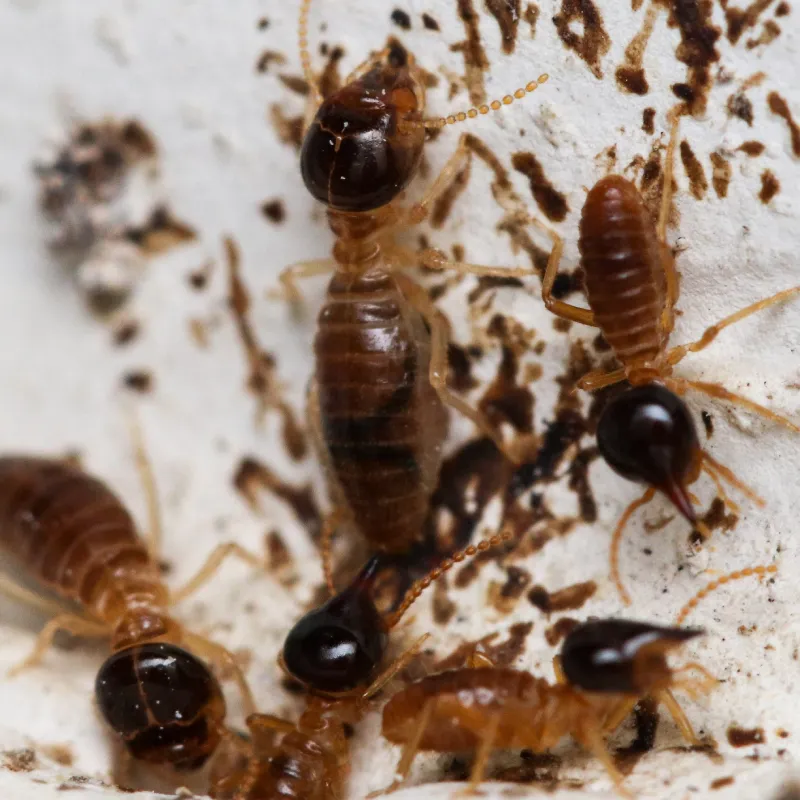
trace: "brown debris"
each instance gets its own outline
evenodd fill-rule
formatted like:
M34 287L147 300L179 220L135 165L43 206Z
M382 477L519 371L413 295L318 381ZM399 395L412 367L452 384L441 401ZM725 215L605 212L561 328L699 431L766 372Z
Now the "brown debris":
M137 339L141 332L141 327L139 321L129 318L121 321L115 328L113 332L113 340L115 345L119 347L127 346Z
M754 49L761 46L767 46L777 39L781 32L780 26L773 20L766 20L763 25L761 32L758 36L747 40L746 45L747 49Z
M525 642L533 627L533 623L527 623L516 623L509 628L508 638L496 644L492 644L499 634L495 631L474 642L465 642L458 646L451 654L436 662L433 668L434 672L463 668L478 647L498 668L510 667L522 653L525 647Z
M471 156L465 162L461 170L455 174L451 182L436 198L433 204L430 217L430 223L433 228L438 229L442 227L449 216L453 206L458 198L465 190L469 181L471 170Z
M683 140L680 144L680 156L690 183L690 190L695 199L702 199L705 195L708 188L708 183L701 163L692 150L687 140Z
M493 607L502 613L507 614L513 611L525 590L531 581L531 574L524 569L514 566L505 566L506 580L503 584L493 582L489 588L489 601Z
M562 617L551 626L546 629L544 634L546 642L552 647L556 646L580 624L578 621L570 617Z
M572 611L580 609L596 592L597 586L594 581L588 581L569 586L552 593L548 592L542 585L536 585L527 594L529 602L548 615L555 612L564 611Z
M282 53L271 50L264 50L256 63L256 71L260 73L266 73L271 63L282 67L286 62L286 58Z
M653 107L644 108L643 115L642 130L649 135L654 134L654 120L656 111Z
M762 13L772 4L773 0L754 0L747 8L741 9L725 5L725 14L727 26L727 37L732 44L736 44L739 40L746 29L750 28L755 26L761 13Z
M502 37L502 51L507 54L512 54L515 49L521 12L521 0L484 0L486 9L495 19L500 29Z
M39 767L39 765L36 753L32 748L24 748L20 749L2 751L3 767L8 770L14 772L30 772Z
M422 19L424 27L428 30L439 31L440 29L439 23L428 13L422 13Z
M291 117L286 117L280 104L273 104L270 108L270 120L281 142L292 146L299 151L302 144L304 123L304 119L303 114Z
M786 122L789 128L791 137L792 149L794 156L800 158L800 127L794 120L786 100L775 91L769 93L768 98L768 105L771 112L783 118Z
M596 78L600 79L604 76L600 66L601 60L610 49L611 41L603 25L602 17L592 0L562 0L560 13L553 17L553 22L562 41L567 48L573 50L588 66ZM581 23L583 28L582 36L577 34L571 29L572 23Z
M731 179L732 170L729 162L721 153L715 152L710 154L710 158L712 166L712 184L716 194L720 198L724 198L727 196L729 184Z
M729 744L733 747L737 748L766 743L766 737L763 728L744 729L731 725L728 729L726 733Z
M764 144L760 142L752 140L744 142L737 149L750 157L759 157L766 149Z
M649 90L648 84L643 67L643 57L657 17L657 8L651 4L647 9L641 29L631 41L625 51L625 63L617 69L615 75L618 85L625 91L639 95L647 94Z
M536 32L536 28L540 13L540 10L536 3L528 2L526 6L523 16L524 21L529 25L530 31L530 37L534 39Z
M141 394L148 394L153 390L154 384L154 377L150 371L143 369L137 369L127 372L123 377L123 384L126 388Z
M466 39L451 46L451 52L462 52L465 64L465 83L469 92L471 102L475 105L479 105L487 101L484 80L484 73L490 66L484 49L481 40L479 28L479 17L473 5L473 0L457 0L457 5L459 17L463 22L466 34Z
M533 153L527 152L517 152L512 155L512 165L514 169L527 177L530 183L531 192L540 210L552 221L564 221L569 210L565 195L555 189L545 175L543 167Z
M762 203L766 205L777 195L780 190L780 183L778 179L772 171L768 169L761 174L761 189L759 193L759 197Z
M126 233L127 238L135 244L147 255L155 255L163 253L175 246L197 239L197 233L192 227L174 217L168 208L161 206L153 210L149 218L144 225L131 227Z
M271 222L275 224L280 224L286 219L286 211L283 201L279 199L271 199L273 200L264 201L261 206L262 214Z

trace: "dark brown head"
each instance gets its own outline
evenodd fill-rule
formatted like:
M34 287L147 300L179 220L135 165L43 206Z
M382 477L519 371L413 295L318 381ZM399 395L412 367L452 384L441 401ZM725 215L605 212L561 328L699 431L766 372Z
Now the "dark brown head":
M667 653L704 632L700 629L666 627L619 619L592 620L578 626L565 638L561 652L561 666L570 685L588 692L619 693L642 695L670 685L672 674L666 660Z
M301 154L301 171L305 185L315 198L336 210L354 212L370 211L386 205L399 195L413 177L419 164L425 140L425 130L421 122L424 103L424 92L404 51L395 47L386 62L377 65L363 76L345 86L323 101L304 139Z
M600 453L615 471L629 480L647 483L663 492L675 505L684 517L692 523L696 523L696 515L687 494L686 486L695 479L701 450L695 426L689 410L681 399L665 387L655 383L631 388L610 401L602 412L597 429L597 437Z
M388 639L387 627L375 605L372 596L373 582L378 569L378 557L373 557L350 585L323 605L307 614L296 623L287 636L281 656L281 664L289 674L311 689L326 693L348 692L369 682L382 662Z
M220 685L204 663L182 648L166 643L148 643L127 648L113 653L100 668L95 685L95 693L98 706L106 722L121 739L133 757L146 762L171 766L183 772L201 767L216 748L221 738L226 708Z

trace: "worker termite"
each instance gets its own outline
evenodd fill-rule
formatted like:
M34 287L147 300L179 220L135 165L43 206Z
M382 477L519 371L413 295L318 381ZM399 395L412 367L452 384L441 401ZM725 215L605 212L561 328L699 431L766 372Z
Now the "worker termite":
M705 472L712 480L722 501L734 511L739 509L725 492L724 480L761 506L764 501L700 446L693 419L681 396L691 389L743 407L798 433L799 426L770 410L715 383L683 379L673 375L673 369L687 354L703 350L727 327L755 313L799 294L799 285L743 308L708 328L697 341L668 349L679 291L679 277L665 235L671 202L673 158L678 132L678 118L674 118L667 153L660 213L655 227L634 184L615 174L599 180L588 194L581 214L579 246L585 278L588 309L571 305L552 296L564 243L558 234L546 227L554 242L542 286L542 297L549 311L564 319L599 328L622 366L611 371L595 370L583 376L576 385L590 392L627 380L629 387L605 406L598 423L597 435L600 452L613 470L627 479L650 484L642 496L627 507L613 534L610 557L612 578L626 605L631 602L619 576L618 553L622 532L633 512L653 499L657 489L665 494L682 515L705 536L710 534L696 514L687 487Z
M299 31L301 61L317 112L305 135L301 153L301 174L309 192L327 207L328 223L335 236L333 258L296 264L284 270L280 279L289 299L300 301L295 279L333 271L316 333L314 380L309 392L309 412L337 507L324 526L322 553L330 589L329 539L338 524L350 520L376 551L405 552L419 538L441 462L441 447L447 431L446 405L455 408L471 420L514 461L518 456L481 412L453 393L446 384L448 324L420 285L397 270L413 265L483 276L520 276L529 270L481 266L448 260L441 252L429 248L418 253L395 242L395 234L424 221L431 205L461 168L469 153L463 141L421 201L409 206L401 205L403 193L419 170L427 130L469 120L524 97L547 79L545 75L497 101L438 119L424 119L425 93L421 72L411 56L398 46L388 48L356 68L339 91L324 99L311 67L307 35L310 0L302 0Z
M455 752L477 750L469 785L474 790L483 779L492 749L523 748L539 752L552 748L565 736L571 736L598 758L623 794L622 779L605 741L619 727L641 699L650 698L667 709L683 737L693 745L701 744L672 690L681 690L694 699L714 689L718 682L701 664L692 661L675 670L668 665L667 656L704 632L700 629L664 626L620 619L597 619L583 623L569 633L553 663L557 680L554 685L525 671L496 668L485 654L477 653L467 667L426 676L393 696L383 709L382 734L392 743L403 745L395 782L385 791L394 791L405 782L418 751ZM777 571L775 567L754 567L729 574L707 585L682 608L676 620L682 622L699 601L724 583L750 576Z
M155 557L159 541L158 511L151 472L141 449L136 452L146 480L150 515L150 547L138 536L134 522L124 505L104 483L64 461L24 456L0 457L0 548L21 570L63 600L77 604L83 613L72 613L4 577L0 579L0 593L56 615L45 625L30 656L11 671L11 676L40 662L60 629L82 637L110 637L111 654L96 674L95 697L101 716L133 758L182 770L196 769L206 761L224 736L225 700L211 669L190 650L226 667L238 682L247 712L253 708L250 692L235 659L221 646L184 629L169 613L169 607L187 596L204 581L222 559L223 551L216 551L209 563L186 588L170 595ZM243 552L237 553L252 563L254 558Z
M333 800L344 796L350 761L347 727L360 721L373 697L414 658L429 636L424 635L378 675L388 642L388 633L425 589L455 564L508 540L511 534L501 532L453 555L412 586L398 609L384 619L375 606L371 593L382 555L373 556L350 585L336 596L300 620L288 636L279 661L285 671L304 685L308 691L306 708L296 724L267 714L253 714L246 720L252 737L245 754L236 767L215 769L210 795L218 800L277 800L282 797L309 800ZM278 743L275 734L283 736Z

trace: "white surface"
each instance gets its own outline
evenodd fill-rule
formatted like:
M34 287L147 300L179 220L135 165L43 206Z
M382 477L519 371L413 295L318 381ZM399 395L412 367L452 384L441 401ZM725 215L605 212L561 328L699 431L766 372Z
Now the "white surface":
M267 105L281 101L290 115L302 113L302 100L253 66L263 49L280 50L289 60L283 71L297 75L294 3L134 0L111 4L98 0L1 0L0 5L0 242L3 291L0 295L0 371L4 384L0 432L3 449L55 453L78 447L90 469L110 481L144 522L143 500L126 435L119 378L132 365L153 370L156 391L138 404L164 504L166 556L176 585L192 573L217 542L232 538L257 550L267 529L282 530L303 577L291 591L233 564L178 614L231 648L251 647L255 658L247 676L264 711L294 714L298 705L281 689L274 660L282 638L319 581L319 565L306 533L285 505L264 493L264 517L255 517L231 488L231 476L242 455L254 453L288 482L320 481L314 462L292 463L281 450L278 417L270 414L264 432L253 429L254 399L244 390L245 362L226 308L220 239L230 232L241 246L260 341L277 353L287 399L300 411L309 371L312 324L324 287L318 280L303 288L310 311L306 323L293 322L285 304L264 297L283 265L327 254L331 237L300 180L294 151L279 142L265 116ZM702 706L686 701L687 712L697 728L715 736L727 761L718 766L699 754L650 753L629 777L630 790L648 797L704 796L714 778L737 776L713 797L766 797L790 773L799 735L797 602L799 478L798 438L747 415L693 397L692 408L712 410L716 429L710 450L769 500L764 513L746 504L735 532L718 536L688 570L685 525L678 521L645 540L641 514L629 528L621 563L640 618L667 621L708 576L748 565L778 561L782 571L772 588L749 581L717 594L691 618L710 633L692 652L726 683ZM708 153L758 138L768 149L757 161L736 153L728 199L693 200L678 166L682 288L675 343L695 337L710 322L797 281L800 163L792 158L786 124L766 111L766 93L777 89L800 119L800 89L795 79L800 38L799 9L794 9L775 44L751 51L719 41L723 64L740 81L760 69L768 74L763 85L748 91L757 113L753 129L724 112L733 83L712 92L706 119L686 121L682 130L710 176ZM142 322L144 335L126 350L112 347L110 331L88 315L76 290L45 250L30 166L45 137L63 127L65 105L82 117L136 116L156 135L171 208L200 232L201 242L151 263L131 310ZM558 4L544 0L534 42L523 22L516 54L496 57L498 26L488 17L480 25L493 67L487 90L495 97L547 70L551 83L523 102L470 126L510 168L510 152L534 150L554 185L567 193L572 214L558 228L566 238L565 267L576 264L576 225L585 190L604 173L596 155L616 142L619 166L649 152L652 139L641 132L641 110L655 106L658 132L674 99L667 87L686 73L673 54L678 35L661 13L644 61L652 91L644 99L619 93L612 75L643 16L618 0L598 2L613 41L600 82L559 41L550 20ZM0 745L5 749L69 742L77 761L69 769L46 762L35 773L0 772L0 790L5 798L47 798L69 774L108 778L109 744L92 710L91 687L103 651L79 647L51 652L43 666L12 682L0 680ZM800 360L800 304L743 323L686 364L682 374L715 380L800 419ZM452 1L317 0L310 39L320 41L319 22L327 23L326 42L345 45L344 73L398 29L388 21L395 4L411 11L415 29L402 37L427 69L463 72L462 59L448 47L464 37ZM589 473L601 519L550 543L525 566L550 591L593 578L601 589L577 616L614 614L621 610L606 576L609 534L623 507L639 492L597 461ZM542 636L549 623L523 598L512 617L501 617L484 603L493 567L457 598L461 612L445 631L432 626L437 653L521 619L536 623L520 666L549 676L551 653ZM443 231L431 235L437 246L460 242L473 262L525 264L492 229L501 212L490 198L488 173L478 165ZM503 290L497 301L550 341L542 361L544 376L536 386L536 430L552 417L553 377L563 372L570 338L595 332L555 333L533 276L527 292ZM388 783L398 753L379 739L379 714L372 714L353 739L353 798ZM3 613L0 668L15 662L33 643L36 627L10 606ZM573 755L560 776L595 779L585 793L608 798L608 780L588 757ZM766 730L767 745L734 751L725 743L725 730L733 723ZM187 332L190 316L217 320L207 351L198 349ZM185 278L211 254L217 263L208 291L193 293ZM759 174L768 166L778 175L783 189L768 208L758 200ZM284 199L289 219L280 227L267 223L258 210L263 199ZM444 304L462 338L468 334L462 299L468 280ZM429 96L438 114L469 105L465 92L448 102L444 83ZM576 498L561 484L545 488L548 503L574 514ZM451 153L459 132L451 129L428 149L435 168ZM411 788L398 797L448 797L454 786ZM441 34L421 30L420 12L429 10L442 24ZM430 629L425 600L406 636ZM435 760L420 758L414 781L436 774ZM675 732L664 723L658 746L678 744ZM536 210L523 177L513 172L514 185ZM665 510L660 500L645 515L654 520ZM712 488L703 481L696 490L708 502ZM739 636L738 626L758 625L752 636ZM262 14L272 23L265 32L255 26ZM232 723L242 722L232 696ZM458 420L456 436L472 433Z

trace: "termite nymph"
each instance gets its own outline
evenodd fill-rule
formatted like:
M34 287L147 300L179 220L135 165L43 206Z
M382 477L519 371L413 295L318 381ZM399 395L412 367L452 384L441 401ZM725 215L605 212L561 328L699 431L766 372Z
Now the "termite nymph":
M799 433L800 427L768 409L715 383L683 379L673 375L674 368L687 354L705 349L725 328L753 314L800 293L799 285L748 306L709 327L697 341L668 349L679 291L679 277L665 236L671 201L673 165L679 118L675 116L668 145L659 218L655 226L638 191L630 181L614 174L601 179L588 193L581 215L579 243L589 309L581 308L554 298L553 289L564 244L559 235L535 220L530 221L548 231L554 242L542 286L542 297L548 309L561 318L599 328L621 365L617 370L594 370L579 380L577 386L591 392L626 380L630 386L607 404L599 419L597 433L599 450L611 467L625 478L649 485L643 495L626 508L613 534L610 559L612 577L626 605L631 602L619 576L618 553L623 528L634 511L652 500L657 490L663 492L687 520L705 536L711 535L694 510L694 497L686 488L704 473L711 478L722 501L735 513L739 507L728 497L722 482L727 482L761 506L765 502L700 446L694 422L681 396L691 389L736 404Z
M383 709L382 733L389 741L404 746L390 792L404 785L418 751L449 752L477 751L470 777L470 788L475 790L485 775L492 749L528 749L539 753L555 746L564 736L571 736L600 760L623 795L622 778L607 747L606 738L613 734L640 701L648 697L668 710L684 739L693 745L701 744L672 690L680 690L695 699L714 689L719 682L701 664L692 661L674 669L666 659L702 634L704 630L617 619L594 619L579 625L566 636L559 655L554 658L555 685L522 670L495 667L485 653L468 660L466 667L427 676L395 694ZM720 586L745 577L775 572L777 568L758 566L734 572L708 584L682 608L675 623L683 622L699 601Z
M420 536L438 474L447 427L446 405L459 409L512 460L519 458L481 411L472 407L447 387L448 323L431 301L425 289L398 270L419 264L435 270L454 270L465 274L501 276L527 275L529 271L452 262L437 250L414 251L395 242L395 233L424 221L431 205L462 167L469 153L463 141L421 201L402 206L403 192L418 173L427 130L465 121L515 102L547 79L545 75L499 100L444 118L426 119L423 78L412 57L397 44L366 60L347 77L343 87L324 100L311 66L307 33L310 0L302 0L299 25L301 61L317 112L305 135L300 158L302 178L313 197L326 206L328 223L335 236L333 258L297 264L284 270L280 279L289 299L300 301L295 279L334 271L317 322L314 377L309 392L309 418L328 477L335 509L323 528L322 549L326 578L331 591L330 538L338 524L350 521L376 552L406 553Z
M348 586L333 598L301 619L289 634L279 661L285 671L303 684L307 691L307 706L296 724L267 714L254 714L247 719L252 741L236 767L214 770L211 794L216 800L276 800L290 798L301 800L335 800L345 796L350 764L350 748L347 729L361 720L372 698L415 657L429 636L425 634L400 656L380 671L385 657L389 632L412 604L431 583L455 564L511 538L505 533L485 539L445 560L427 576L414 584L396 611L383 618L376 609L371 593L381 556L373 557ZM274 734L283 735L276 744Z
M59 629L80 636L110 639L111 654L98 671L95 687L97 706L104 720L134 758L153 764L169 765L178 770L196 769L208 759L225 734L226 704L219 684L207 664L189 651L195 651L230 668L242 691L246 708L252 709L252 699L240 670L225 648L186 630L171 616L169 609L207 579L222 557L220 550L186 588L170 595L155 556L159 539L157 504L152 493L152 476L139 449L139 463L145 470L151 525L150 548L139 536L134 522L124 505L102 481L63 461L24 456L0 457L0 549L43 587L78 605L82 613L65 613L61 607L3 577L0 581L0 592L54 615L42 630L31 656L11 671L12 675L40 663Z

